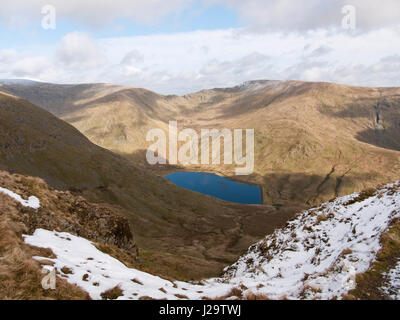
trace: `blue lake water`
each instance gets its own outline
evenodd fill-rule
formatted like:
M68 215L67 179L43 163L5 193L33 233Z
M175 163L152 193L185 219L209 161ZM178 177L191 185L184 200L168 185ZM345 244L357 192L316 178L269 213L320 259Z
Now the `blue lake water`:
M165 177L178 186L187 189L212 196L226 201L244 204L262 204L262 199L261 188L257 186L240 183L224 178L214 174L195 172L176 172Z

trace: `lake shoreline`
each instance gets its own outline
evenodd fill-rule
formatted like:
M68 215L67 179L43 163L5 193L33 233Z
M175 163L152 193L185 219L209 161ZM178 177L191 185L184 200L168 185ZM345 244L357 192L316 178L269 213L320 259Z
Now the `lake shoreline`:
M244 205L263 205L263 191L262 186L246 183L236 180L215 173L200 171L195 171L175 170L171 173L168 173L162 176L179 187L203 194L211 196L227 202Z

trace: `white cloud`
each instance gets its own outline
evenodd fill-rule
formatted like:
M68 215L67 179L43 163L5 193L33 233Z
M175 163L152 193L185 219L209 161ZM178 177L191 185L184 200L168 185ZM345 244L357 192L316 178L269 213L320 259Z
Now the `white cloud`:
M396 0L337 0L333 1L319 0L308 0L304 1L290 0L248 0L244 1L240 0L208 0L209 3L224 3L235 9L238 13L248 24L259 27L259 30L305 30L322 28L327 29L332 27L340 29L343 17L342 8L347 5L352 5L356 8L357 28L362 29L376 29L400 24L400 1Z
M106 25L115 19L128 18L137 23L154 23L169 14L174 14L196 3L211 5L216 3L231 6L246 23L246 27L241 29L201 31L160 35L138 36L124 38L94 39L83 33L75 32L67 34L53 47L39 46L37 51L18 49L0 50L0 77L30 77L52 82L74 83L83 82L110 82L145 87L163 93L185 93L206 88L232 86L245 81L257 79L290 79L340 82L349 84L382 86L389 85L400 85L399 73L400 69L400 1L396 0L309 0L305 1L287 0L145 0L89 0L85 1L71 0L51 0L51 4L56 7L58 19L79 21L91 25ZM42 5L49 4L48 0L3 0L0 19L16 28L22 28L32 16L40 22ZM343 15L341 9L348 4L356 6L358 30L364 32L339 32Z
M221 85L224 79L231 78L249 77L256 76L256 72L258 72L267 66L269 62L270 58L263 54L257 52L253 52L246 55L238 59L230 61L220 61L216 59L213 59L206 63L201 69L199 73L201 80L204 77L212 77L221 79Z
M75 21L82 22L94 26L105 25L118 18L126 18L134 20L137 23L142 23L151 24L168 14L173 13L185 7L185 5L192 2L187 0L111 0L87 0L83 1L79 0L51 0L2 0L1 3L2 8L0 14L2 21L10 25L18 22L18 26L33 18L41 19L41 8L45 5L51 4L56 8L57 16Z
M11 49L7 49L5 50L0 50L0 66L2 65L6 65L16 60L18 56L16 51Z
M400 71L397 54L400 50L400 40L396 32L390 29L385 29L357 35L336 34L325 31L311 32L304 35L296 33L283 34L279 33L245 34L238 30L192 32L172 35L139 37L103 40L102 45L108 47L118 47L121 52L130 52L130 48L134 48L144 55L143 60L134 64L135 68L140 68L141 73L125 75L115 68L100 77L105 80L146 87L164 93L185 93L206 88L231 86L245 81L257 79L292 79L316 81L330 81L358 85L371 85L376 86L399 85L400 81L394 75ZM120 61L121 57L116 54L111 60ZM207 54L203 51L207 46ZM378 74L375 68L380 68Z
M58 47L56 53L56 57L58 62L66 67L74 69L86 69L97 68L103 66L107 63L107 59L101 51L101 50L97 45L90 37L85 34L77 32L66 34L63 38L60 45Z
M12 70L14 74L18 77L39 77L48 67L48 62L46 58L42 57L28 57L17 61L13 66Z
M326 45L323 45L313 50L309 55L311 57L320 57L332 52L333 50L332 48Z
M346 5L352 5L356 7L357 19L357 24L360 29L372 29L398 25L400 20L400 0L336 0L332 1L320 0L306 0L301 1L293 0L196 0L87 0L54 0L50 1L46 0L2 0L2 8L0 14L1 20L10 26L19 27L26 25L31 19L41 19L41 9L44 5L51 4L56 8L58 17L95 26L104 26L117 19L130 19L136 23L153 24L169 14L176 14L196 4L201 4L205 6L215 4L222 4L233 8L248 26L256 26L258 30L303 30L335 27L340 29L343 16L342 7Z
M174 93L181 94L208 88L234 86L244 81L260 79L289 79L319 81L330 81L356 85L390 86L399 85L400 61L400 38L395 30L385 29L355 35L337 34L326 31L308 32L304 34L271 32L267 33L244 33L240 30L201 31L163 35L138 36L125 38L114 38L94 40L81 33L74 33L66 35L53 52L51 48L40 55L30 56L28 52L17 52L13 50L0 50L0 78L21 76L39 78L44 81L63 83L110 82L147 88L162 93L170 94Z
M123 58L121 62L122 65L131 65L135 63L140 63L144 61L144 56L137 50L133 49L133 50L127 53Z
M51 69L51 65L48 59L42 56L28 56L19 54L16 50L10 49L5 50L0 50L0 72L3 76L3 78L15 77L22 78L39 78L45 74L46 70Z

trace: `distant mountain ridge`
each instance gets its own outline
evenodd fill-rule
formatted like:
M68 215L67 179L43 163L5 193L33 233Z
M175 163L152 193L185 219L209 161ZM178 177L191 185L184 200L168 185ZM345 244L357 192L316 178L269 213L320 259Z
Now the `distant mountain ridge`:
M40 106L74 126L94 143L122 155L137 165L146 166L144 154L149 144L145 139L148 130L155 128L167 129L168 121L177 120L180 128L193 128L197 130L204 128L254 128L256 138L255 153L255 173L248 177L239 177L242 181L260 184L263 188L265 203L281 207L295 203L299 208L321 203L334 197L351 193L379 183L396 180L400 175L400 88L373 88L349 86L327 83L294 81L256 80L231 88L216 88L182 96L165 96L144 89L106 84L63 85L39 84L27 87L16 84L2 85L1 90L24 98ZM229 176L234 176L234 166L192 166L185 169L214 172ZM161 173L166 172L161 168L151 168Z

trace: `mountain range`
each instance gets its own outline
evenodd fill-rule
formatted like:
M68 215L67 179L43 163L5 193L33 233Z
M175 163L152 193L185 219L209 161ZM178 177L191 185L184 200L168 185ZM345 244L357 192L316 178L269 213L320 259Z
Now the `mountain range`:
M42 200L64 197L74 202L79 198L90 208L102 207L112 212L111 216L120 217L132 232L131 242L114 242L114 255L123 256L123 261L130 266L155 275L186 281L217 277L253 244L285 225L299 213L338 197L399 180L400 166L400 89L355 87L336 84L293 81L252 81L233 88L216 88L182 96L158 94L145 89L109 84L62 85L27 81L3 80L0 84L0 168L3 172L0 187L21 191L27 196L33 195L41 198L42 211L55 210L55 201ZM234 176L234 165L185 166L150 166L145 162L146 134L152 128L166 129L170 120L177 120L180 128L255 129L255 171L250 176ZM162 176L171 171L208 171L243 182L256 184L262 187L263 204L250 206L230 203L177 187ZM64 223L24 222L29 234L34 231L32 227L57 230L109 245L106 235L96 237L77 228L83 221L73 217L68 229ZM252 267L248 257L238 261L235 268L242 262L241 270L230 273L235 275ZM281 244L270 252L262 251L262 255L283 254L287 248ZM77 210L64 204L58 211L60 215ZM103 218L108 223L115 224L116 218ZM391 221L386 221L381 231L382 235ZM261 255L257 255L261 268L264 261ZM345 207L342 199L334 205ZM365 297L360 291L353 296ZM325 220L338 223L333 217ZM324 214L329 217L335 209ZM386 268L393 267L393 260Z
M146 166L145 151L150 144L145 139L149 129L158 128L167 130L169 120L177 120L179 128L255 129L255 170L251 176L239 177L243 181L258 184L263 187L264 204L281 206L293 203L300 207L305 207L372 186L397 179L400 168L399 161L400 143L398 137L400 133L400 88L372 88L347 86L329 83L319 83L292 81L252 81L233 88L205 90L183 96L165 96L143 89L107 84L61 85L41 83L3 83L0 90L23 98L41 107L77 128L93 143L120 155L137 165ZM193 166L181 169L214 172L234 178L234 166L225 165ZM170 169L160 168L157 173L178 169L174 167Z
M273 231L276 226L283 225L294 213L297 208L289 207L277 214L278 210L272 206L261 206L254 208L232 204L204 195L179 188L161 176L137 167L132 161L93 144L75 128L46 111L22 99L8 94L0 93L0 170L42 178L53 188L60 190L68 190L93 202L104 203L118 207L121 214L128 218L134 229L137 243L141 247L143 264L151 269L185 279L215 275L229 262L233 262L238 255L267 231Z

